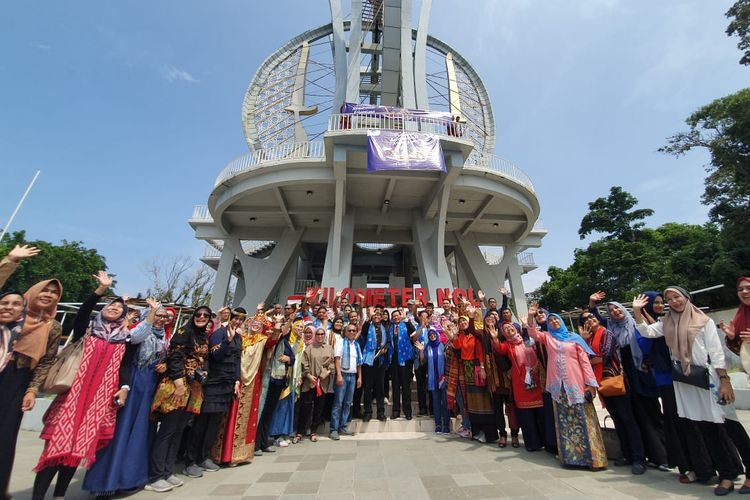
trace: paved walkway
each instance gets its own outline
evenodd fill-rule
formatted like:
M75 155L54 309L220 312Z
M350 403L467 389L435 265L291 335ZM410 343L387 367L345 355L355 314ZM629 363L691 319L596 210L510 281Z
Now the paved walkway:
M417 499L548 498L570 499L591 498L611 500L621 498L714 498L711 487L695 485L680 485L675 472L662 472L651 469L642 477L631 476L629 468L613 467L601 472L565 469L551 456L543 452L529 453L524 450L485 445L463 439L442 437L413 432L363 434L336 442L323 438L317 443L306 441L255 459L252 464L205 474L201 479L184 478L186 485L165 494L142 491L130 497L136 500L192 498L209 498L213 500L274 498L289 499ZM17 457L11 490L17 500L29 499L34 476L31 471L42 449L37 433L22 430L19 440ZM79 470L69 490L68 499L86 499L91 498L80 489L84 471Z

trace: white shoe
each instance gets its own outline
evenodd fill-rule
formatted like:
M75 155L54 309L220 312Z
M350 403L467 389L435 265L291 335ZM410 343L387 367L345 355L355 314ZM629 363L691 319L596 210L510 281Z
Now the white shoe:
M288 441L284 439L279 439L277 445L280 447L284 448L289 446L289 442Z
M166 492L170 491L176 487L163 479L161 479L146 485L144 489L149 491L160 492Z
M179 487L185 484L184 483L184 482L175 475L173 474L166 478L166 482L167 482L175 487Z
M481 443L485 443L487 442L486 437L483 431L480 431L476 438L477 441Z

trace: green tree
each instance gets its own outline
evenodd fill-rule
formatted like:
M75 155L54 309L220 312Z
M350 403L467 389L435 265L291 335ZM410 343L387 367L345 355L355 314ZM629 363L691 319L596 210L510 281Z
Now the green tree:
M736 303L733 282L739 270L728 252L720 235L719 227L715 224L698 225L667 223L655 229L647 228L637 228L637 238L631 240L616 238L610 235L589 244L587 248L575 250L573 263L567 268L550 267L547 280L531 295L543 305L553 310L562 311L585 305L591 292L604 289L611 299L627 302L636 294L646 290L661 290L670 285L680 285L691 291L720 284L728 285L723 290L697 295L696 302L714 308ZM623 192L621 197L638 203L629 193ZM632 209L635 203L624 209Z
M750 65L750 0L739 0L726 12L726 16L731 19L730 23L725 31L728 36L738 36L740 39L737 46L739 50L743 52L743 56L738 63L745 65Z
M710 207L709 214L710 220L720 225L722 238L736 266L745 269L750 265L750 87L734 94L718 99L694 112L686 121L690 130L673 135L659 151L679 157L695 148L706 148L711 156L711 162L706 168L708 173L701 202Z
M35 246L41 250L39 255L24 261L9 279L4 288L24 291L34 284L44 279L57 278L63 283L64 291L62 298L62 302L80 302L86 299L95 288L95 284L92 275L99 271L107 269L104 257L98 254L97 250L85 248L82 243L77 241L69 242L64 240L58 245L39 240L35 241L26 241L24 231L19 231L6 236L0 244L0 257L5 255L17 244L27 244Z
M582 220L578 233L582 240L593 232L605 233L607 239L624 239L630 241L634 241L639 231L644 225L643 219L654 214L652 209L641 209L631 210L637 205L638 201L633 195L625 191L619 186L612 186L609 195L605 198L598 198L588 204L589 211Z

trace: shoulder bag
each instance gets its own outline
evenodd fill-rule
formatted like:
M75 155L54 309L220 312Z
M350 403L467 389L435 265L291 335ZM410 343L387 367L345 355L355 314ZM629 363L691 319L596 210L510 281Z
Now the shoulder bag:
M85 339L89 336L85 334L81 339L65 347L58 355L55 362L50 369L44 383L41 388L42 392L50 394L61 394L67 392L73 383L79 370L83 355Z

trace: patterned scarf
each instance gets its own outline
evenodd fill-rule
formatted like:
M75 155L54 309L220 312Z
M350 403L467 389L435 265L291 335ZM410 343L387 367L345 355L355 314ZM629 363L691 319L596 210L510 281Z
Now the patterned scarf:
M125 343L130 337L131 333L127 326L127 306L122 298L118 297L112 301L99 312L91 322L89 326L89 334L96 337L111 343ZM104 310L116 302L122 304L122 313L116 320L110 321L104 319L103 314Z

